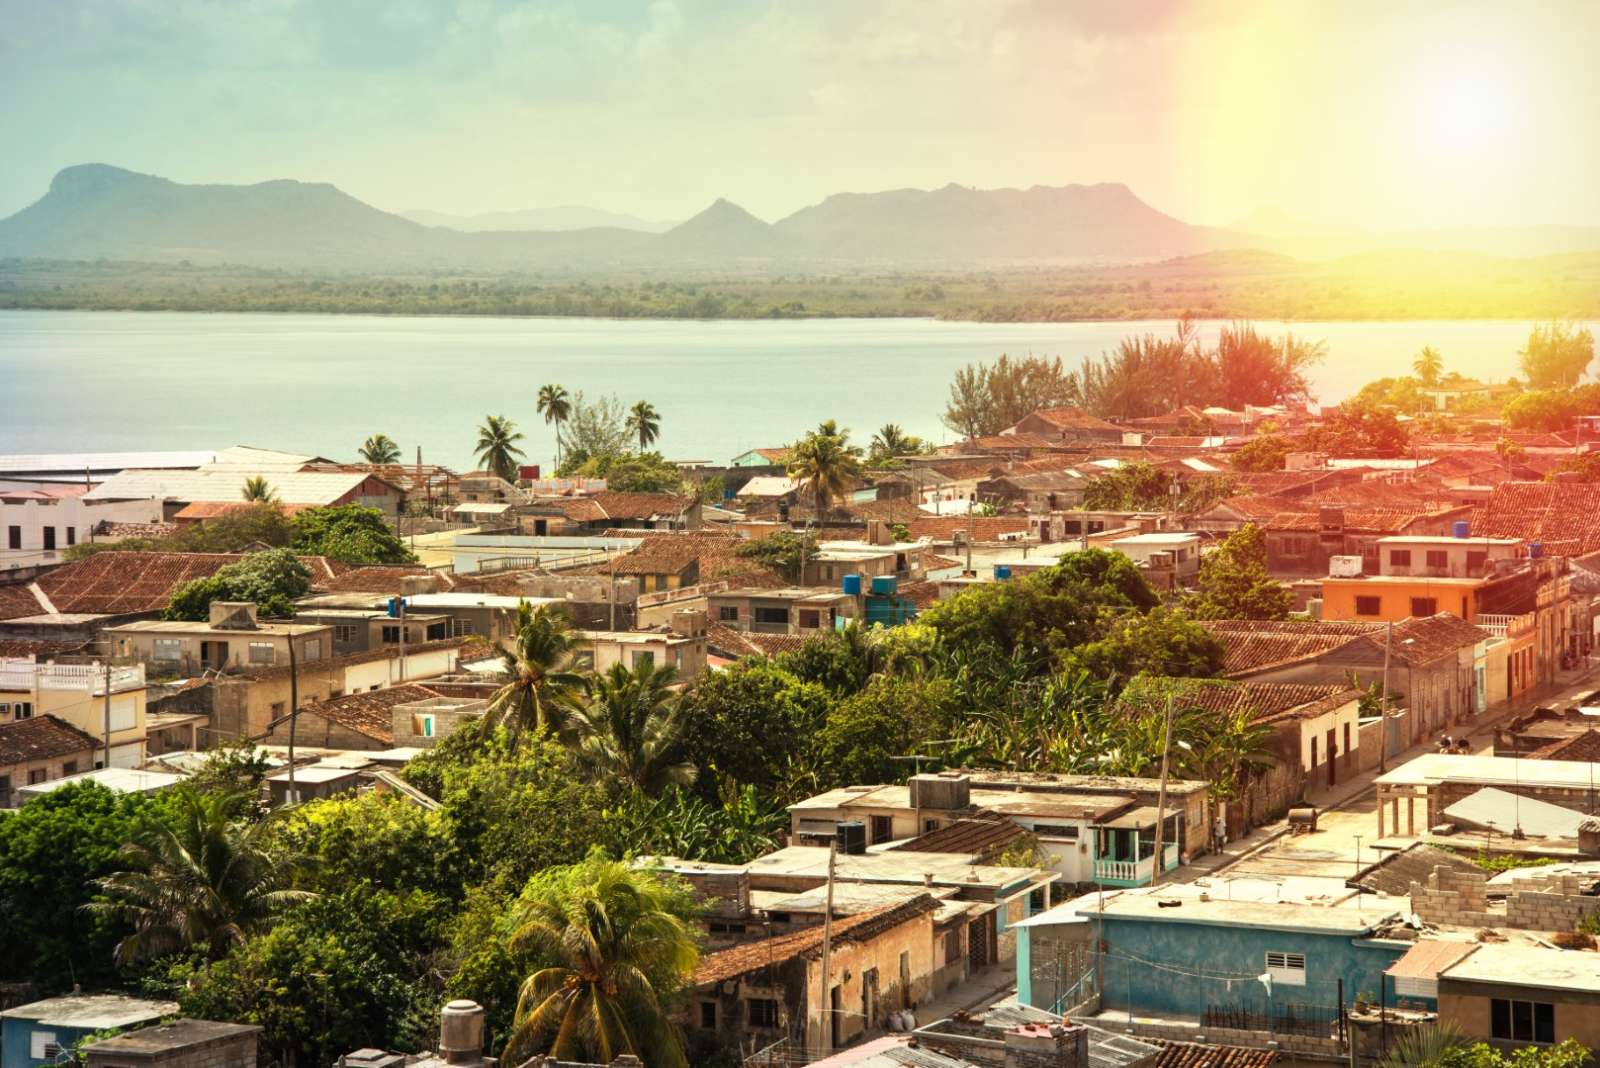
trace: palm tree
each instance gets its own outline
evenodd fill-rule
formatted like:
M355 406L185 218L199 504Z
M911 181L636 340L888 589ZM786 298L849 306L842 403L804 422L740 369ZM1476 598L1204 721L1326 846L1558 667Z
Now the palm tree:
M253 503L271 503L277 500L277 493L264 476L252 476L246 480L242 488L242 497L245 501Z
M641 400L631 408L627 421L627 429L638 437L640 453L644 452L659 437L660 427L660 415L650 402Z
M1416 377L1426 386L1431 388L1439 383L1443 367L1443 361L1441 355L1430 346L1422 349L1414 359L1412 366Z
M539 1051L562 1060L608 1063L623 1053L642 1057L654 1068L688 1068L681 1037L662 1002L691 976L699 958L694 935L680 915L684 907L671 888L654 874L593 855L583 863L543 874L525 894L519 923L510 940L511 949L534 960L554 962L533 972L523 980L504 1060L515 1064Z
M562 443L561 426L571 415L571 403L569 395L565 388L558 384L546 384L540 388L537 403L537 411L543 416L546 424L555 424L557 447L557 464L560 464Z
M379 433L369 437L359 451L364 461L371 464L380 465L397 464L402 456L398 445L386 435Z
M861 469L861 450L848 442L848 429L841 430L832 419L823 422L790 450L787 467L788 476L803 483L812 496L819 522L823 519L831 503L852 489Z
M250 822L242 818L253 798L245 792L206 792L183 788L169 817L119 851L125 868L96 881L104 898L88 905L89 909L132 924L133 930L116 948L116 960L123 964L199 946L213 962L266 926L283 907L316 895L289 888L299 857L269 850L267 842L271 821Z
M1379 1063L1379 1068L1430 1068L1441 1063L1449 1053L1473 1045L1472 1040L1453 1022L1440 1022L1406 1029Z
M487 416L485 424L480 428L475 454L484 464L486 469L508 482L515 482L517 473L517 460L523 457L525 453L515 444L524 437L515 427L515 423L504 416Z
M922 451L922 442L917 437L906 435L898 424L891 423L883 425L874 436L871 445L870 455L875 461L887 460Z
M576 638L563 612L547 603L535 609L526 601L519 601L513 647L502 651L508 681L491 699L481 728L487 731L497 724L503 724L517 737L528 730L558 730L563 727L574 696L585 680L581 674L572 670Z
M639 663L632 671L618 662L606 674L589 677L584 684L584 698L573 721L580 759L607 779L619 780L653 797L669 785L689 785L696 775L693 764L677 760L682 727L677 696L670 688L676 675L673 667Z

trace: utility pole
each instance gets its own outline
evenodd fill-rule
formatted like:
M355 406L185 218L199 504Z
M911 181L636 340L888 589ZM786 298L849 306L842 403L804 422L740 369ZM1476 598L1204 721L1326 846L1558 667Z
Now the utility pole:
M104 668L104 704L103 708L104 724L104 756L103 767L111 768L111 670L110 655L108 651Z
M1154 853L1150 886L1155 886L1162 874L1163 862L1162 852L1164 847L1163 838L1165 814L1165 804L1168 780L1174 701L1173 692L1169 689L1166 703L1163 750L1158 795L1158 811L1154 842Z
M297 803L298 796L295 778L295 744L298 707L297 665L294 636L289 636L290 698L288 745L288 778L287 801L291 805Z
M832 986L830 973L832 928L832 912L834 900L834 879L838 840L836 834L830 842L828 858L821 958L822 1002L825 1025L822 1029L822 1049L831 1050L834 1022L832 1011Z
M1386 623L1383 669L1380 696L1380 756L1379 769L1380 773L1386 772L1388 725L1387 707L1392 646L1392 636L1393 626L1392 621Z

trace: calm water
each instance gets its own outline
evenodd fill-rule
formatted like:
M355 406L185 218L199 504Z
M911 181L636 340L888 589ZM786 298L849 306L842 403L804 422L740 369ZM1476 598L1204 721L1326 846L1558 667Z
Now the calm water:
M521 425L530 462L550 459L554 440L534 410L537 388L550 381L591 395L615 391L626 403L648 398L663 415L662 450L672 458L724 461L749 448L784 444L823 418L836 418L864 440L886 421L943 442L951 437L937 421L955 368L1004 353L1060 355L1071 363L1107 350L1128 333L1171 330L1171 323L980 324L909 320L709 322L339 316L0 311L0 453L195 448L248 444L348 458L370 433L386 432L400 443L408 460L420 443L426 460L467 468L476 427L485 414L507 414ZM1377 375L1407 373L1412 356L1426 343L1442 351L1448 368L1496 380L1512 375L1530 324L1511 322L1333 323L1294 323L1295 334L1328 342L1328 358L1313 374L1319 398L1335 401ZM1219 323L1202 328L1213 339Z

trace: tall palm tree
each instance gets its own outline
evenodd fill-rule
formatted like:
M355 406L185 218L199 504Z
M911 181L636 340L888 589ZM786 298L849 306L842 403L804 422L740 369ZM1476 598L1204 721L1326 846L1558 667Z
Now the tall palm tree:
M399 463L401 456L399 446L385 434L380 433L368 437L359 452L366 463L386 465Z
M534 960L554 962L533 972L523 980L505 1058L513 1064L537 1052L547 1052L562 1060L608 1063L621 1054L638 1055L654 1068L688 1068L681 1037L662 1002L691 976L699 957L695 938L671 889L654 874L594 855L584 863L546 873L527 891L510 947Z
M480 428L475 454L484 464L486 469L508 482L515 482L517 474L517 460L523 457L525 453L515 444L524 437L516 428L514 422L504 416L487 416L485 424Z
M566 388L558 384L546 384L540 388L537 401L537 411L543 416L546 424L555 424L557 447L557 464L560 464L562 444L562 425L571 415L571 401Z
M562 610L543 603L536 610L527 601L519 601L513 648L501 651L509 681L491 698L483 723L483 731L503 723L517 738L525 731L548 729L558 731L564 726L574 697L585 679L573 669L576 638Z
M658 439L660 430L660 417L658 412L650 402L641 400L631 408L627 421L627 429L638 437L640 453L647 451L650 444Z
M119 851L125 868L97 881L104 898L89 905L88 909L131 923L133 930L116 948L119 964L160 956L192 946L202 947L208 960L217 960L250 935L267 927L281 908L315 895L291 888L291 877L301 858L269 849L266 841L272 821L249 822L242 817L252 800L248 793L206 792L183 788L171 815Z
M246 480L242 488L241 496L246 501L252 503L270 503L277 500L277 493L264 476L252 476Z
M902 428L897 424L890 423L883 426L875 434L871 443L870 456L875 460L886 460L905 455L914 454L922 450L922 442L918 438L905 434Z
M1413 370L1419 380L1426 386L1431 388L1439 383L1443 368L1443 361L1441 355L1430 346L1422 348L1413 361Z
M831 503L851 490L861 469L861 449L849 444L847 429L840 429L835 420L825 421L790 449L787 467L788 476L801 482L812 497L819 522L823 519Z
M619 662L604 674L591 677L584 682L584 697L573 720L580 760L605 777L618 780L653 796L671 785L689 785L696 775L694 765L678 759L683 723L679 713L678 696L670 689L676 674L672 667L641 664L630 670Z

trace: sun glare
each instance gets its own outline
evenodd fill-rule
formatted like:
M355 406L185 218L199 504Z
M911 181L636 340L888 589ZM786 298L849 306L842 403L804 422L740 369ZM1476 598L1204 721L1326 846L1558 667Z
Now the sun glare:
M1454 56L1426 66L1419 99L1418 115L1419 135L1436 149L1462 155L1477 155L1494 151L1504 140L1509 130L1511 89L1502 69L1494 62L1482 62L1476 57Z

